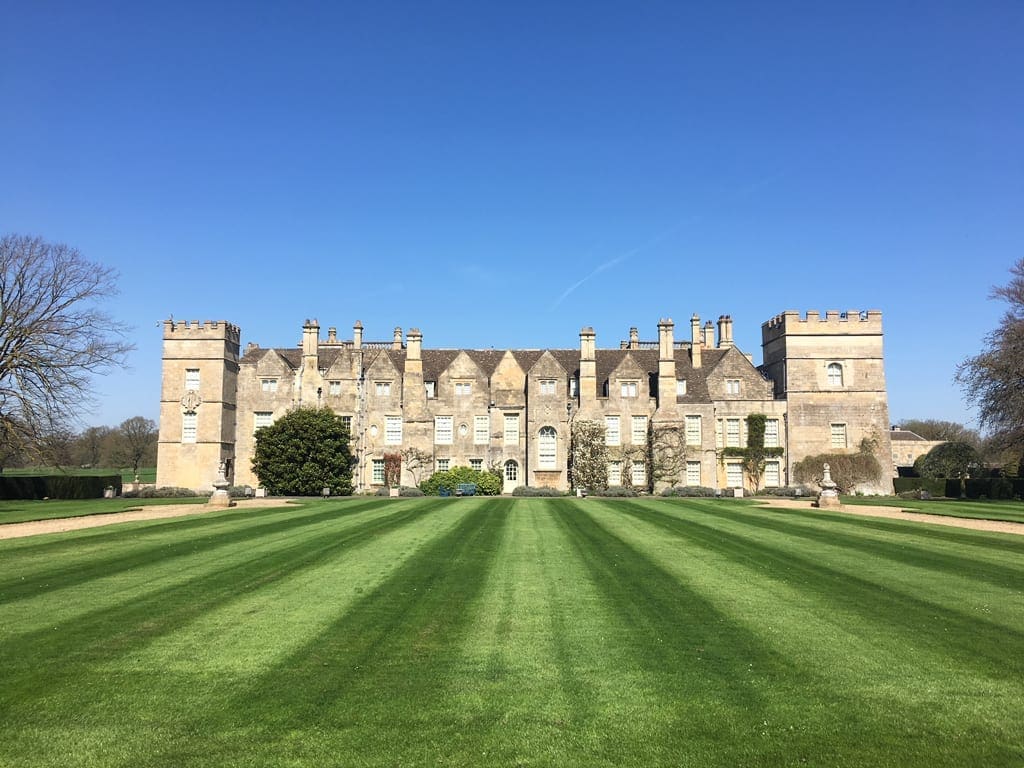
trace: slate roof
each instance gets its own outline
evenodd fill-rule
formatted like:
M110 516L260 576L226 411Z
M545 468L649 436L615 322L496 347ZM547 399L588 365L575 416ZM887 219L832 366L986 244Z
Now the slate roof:
M547 350L571 377L579 374L579 349L489 350L423 349L422 354L424 380L437 381L463 350L488 377L492 375L508 351L527 373ZM702 349L702 366L699 370L692 367L689 349L677 348L675 354L677 378L687 380L687 394L677 397L678 402L708 402L710 398L706 378L727 353L726 349ZM597 385L600 392L611 375L629 355L643 372L656 375L658 371L659 353L657 349L597 349L595 355ZM247 350L241 359L241 364L257 364L267 353L276 352L295 370L301 365L302 351L299 347L286 348L252 348ZM364 347L364 367L370 367L380 354L387 355L399 372L404 371L407 350L376 347ZM349 348L322 345L319 349L320 368L330 368L342 354L353 351ZM899 436L894 430L893 439L916 440L924 439L911 432L900 432L907 437Z

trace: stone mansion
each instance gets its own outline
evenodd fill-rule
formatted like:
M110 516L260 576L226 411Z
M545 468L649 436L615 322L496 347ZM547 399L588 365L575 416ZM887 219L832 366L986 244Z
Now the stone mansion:
M391 341L366 341L358 321L350 339L340 339L332 326L322 338L318 321L305 321L297 347L265 348L250 342L242 353L240 328L227 322L165 322L157 484L209 490L223 460L232 484L258 486L251 467L256 431L298 406L327 406L350 424L356 492L370 491L384 484L384 453L403 453L403 484L412 485L435 471L457 466L500 470L506 493L521 485L569 488L570 433L576 420L592 420L605 427L609 483L658 490L671 484L724 488L789 485L794 463L813 453L856 451L865 437L874 441L881 467L891 467L881 312L873 311L784 312L762 324L762 366L734 346L731 316L722 315L716 325L693 316L684 339L678 341L672 320L659 321L657 341L641 341L636 327L614 348L599 348L592 328L581 329L578 349L425 349L420 330L395 328ZM747 445L747 416L764 417L764 445L774 449L761 478L746 477L738 450ZM649 437L667 429L680 437L670 472L651 473ZM892 492L887 473L864 492Z

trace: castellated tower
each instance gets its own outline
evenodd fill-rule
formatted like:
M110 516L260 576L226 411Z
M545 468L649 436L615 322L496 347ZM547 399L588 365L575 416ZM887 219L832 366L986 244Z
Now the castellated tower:
M888 406L883 361L882 313L876 310L839 312L829 310L824 317L812 310L804 318L797 311L787 311L762 324L763 372L773 381L775 398L787 401L787 454L789 465L787 476L792 477L792 462L802 457L821 453L857 451L865 439L873 442L876 456L883 470L878 484L861 490L877 493L892 493Z
M233 478L236 424L236 404L240 335L239 327L223 321L179 322L168 320L163 323L163 357L161 403L157 467L157 485L172 485L198 489L211 489L221 461L227 462L228 480Z

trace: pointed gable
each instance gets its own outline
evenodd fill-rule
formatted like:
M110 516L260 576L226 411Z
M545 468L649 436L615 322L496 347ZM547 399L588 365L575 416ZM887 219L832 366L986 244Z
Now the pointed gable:
M506 351L491 376L491 398L496 406L501 407L521 406L525 405L525 391L526 377L525 372L514 353L510 351Z

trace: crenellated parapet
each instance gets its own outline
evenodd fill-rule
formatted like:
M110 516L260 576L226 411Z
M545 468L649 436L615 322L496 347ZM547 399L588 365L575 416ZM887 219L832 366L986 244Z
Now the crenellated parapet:
M854 310L845 311L835 310L828 310L823 314L815 310L807 311L804 315L794 310L788 310L775 316L762 324L762 339L764 343L789 335L847 335L882 334L882 312L878 310Z
M232 342L236 344L240 343L240 328L226 321L176 321L172 319L163 321L163 340L223 340Z

